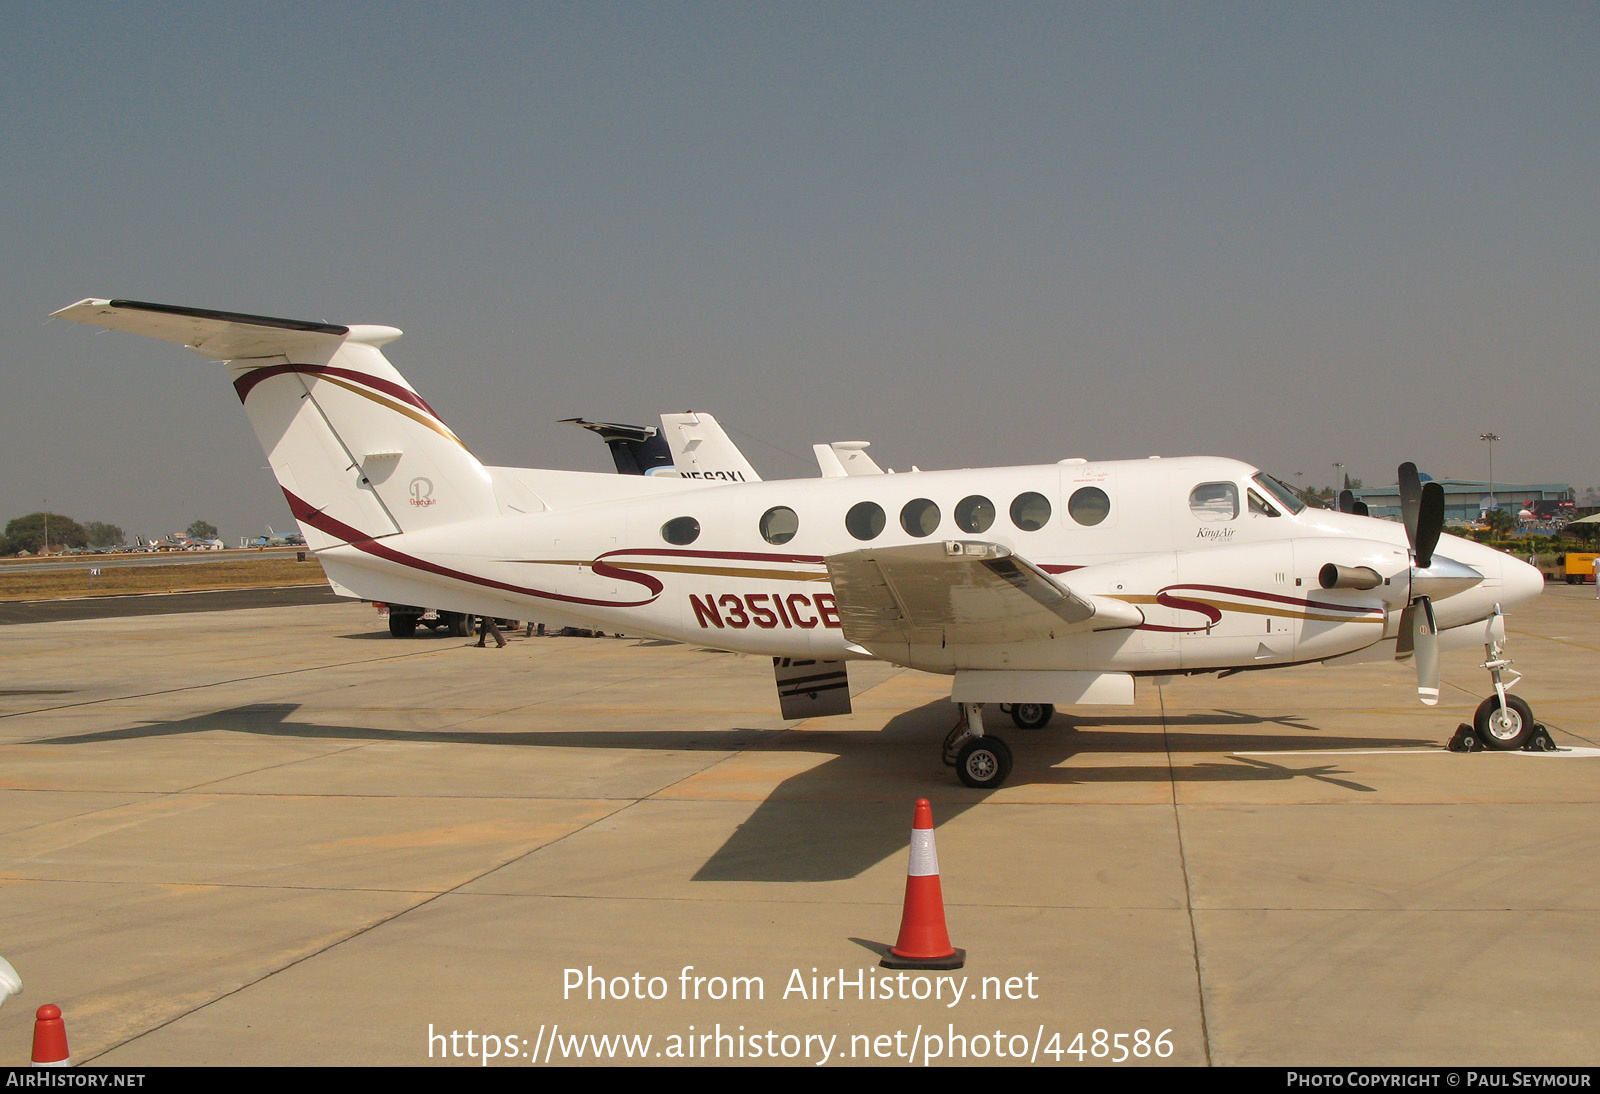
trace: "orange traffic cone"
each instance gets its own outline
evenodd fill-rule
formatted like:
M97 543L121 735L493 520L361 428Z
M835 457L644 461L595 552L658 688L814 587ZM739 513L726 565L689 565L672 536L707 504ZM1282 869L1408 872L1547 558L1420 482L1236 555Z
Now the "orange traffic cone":
M897 942L881 962L882 967L901 969L958 969L964 966L965 951L951 946L946 926L930 803L925 799L918 799L915 808L902 920Z
M53 1004L45 1004L37 1009L32 1052L32 1065L36 1067L63 1067L72 1066L64 1025L59 1007Z

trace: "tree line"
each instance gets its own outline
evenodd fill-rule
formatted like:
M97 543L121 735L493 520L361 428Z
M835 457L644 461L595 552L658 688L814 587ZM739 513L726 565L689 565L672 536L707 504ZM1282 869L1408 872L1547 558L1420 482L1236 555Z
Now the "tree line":
M0 555L38 554L48 545L49 549L72 548L99 548L123 545L127 538L122 528L113 524L95 521L82 523L59 513L37 512L9 520L0 539ZM191 538L216 539L219 531L212 523L196 519L185 532Z

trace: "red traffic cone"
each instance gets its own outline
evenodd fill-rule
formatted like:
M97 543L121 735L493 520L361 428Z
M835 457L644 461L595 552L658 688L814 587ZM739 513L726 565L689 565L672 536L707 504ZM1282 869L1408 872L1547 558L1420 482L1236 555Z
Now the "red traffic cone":
M902 919L898 940L881 963L883 967L899 969L958 969L964 966L965 951L951 946L946 926L930 803L925 799L918 799L915 808Z
M36 1067L63 1067L72 1066L63 1020L59 1007L53 1004L45 1004L37 1009L32 1052L32 1065Z

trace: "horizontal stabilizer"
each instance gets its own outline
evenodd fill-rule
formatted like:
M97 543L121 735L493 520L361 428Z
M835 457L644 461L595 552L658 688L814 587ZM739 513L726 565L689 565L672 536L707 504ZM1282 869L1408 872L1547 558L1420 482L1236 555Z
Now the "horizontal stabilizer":
M173 342L213 359L226 360L303 353L317 346L328 352L353 335L360 341L377 346L399 337L401 332L391 327L355 327L135 301L86 299L54 313L54 317Z
M618 474L627 475L647 475L673 470L673 457L664 435L656 427L632 425L623 423L591 422L581 418L562 419L563 423L578 425L595 433L608 445Z

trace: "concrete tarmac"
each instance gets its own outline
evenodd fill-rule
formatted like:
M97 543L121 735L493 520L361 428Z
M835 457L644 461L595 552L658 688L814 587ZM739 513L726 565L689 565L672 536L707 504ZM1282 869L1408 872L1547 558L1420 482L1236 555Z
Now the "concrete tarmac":
M19 624L125 616L137 616L236 610L252 608L306 604L330 604L342 601L327 585L310 585L92 597L12 602L0 602L0 626Z
M1487 690L1480 650L1446 654L1441 705L1420 707L1406 666L1315 667L1141 686L1134 708L1082 708L1033 733L993 725L1017 753L1010 783L992 794L964 789L937 756L953 715L945 679L873 664L852 666L855 715L793 724L778 717L768 661L657 641L513 637L504 651L437 636L391 640L369 605L343 603L39 623L0 630L0 951L23 975L25 992L0 1010L0 1064L27 1063L34 1008L59 1003L77 1062L103 1065L472 1064L615 1062L800 1063L933 1062L1152 1065L1594 1065L1600 1057L1600 946L1600 746L1600 605L1586 590L1557 585L1509 621L1523 694L1564 753L1451 755L1442 746ZM912 804L932 800L949 933L968 961L949 977L877 969L899 926Z

